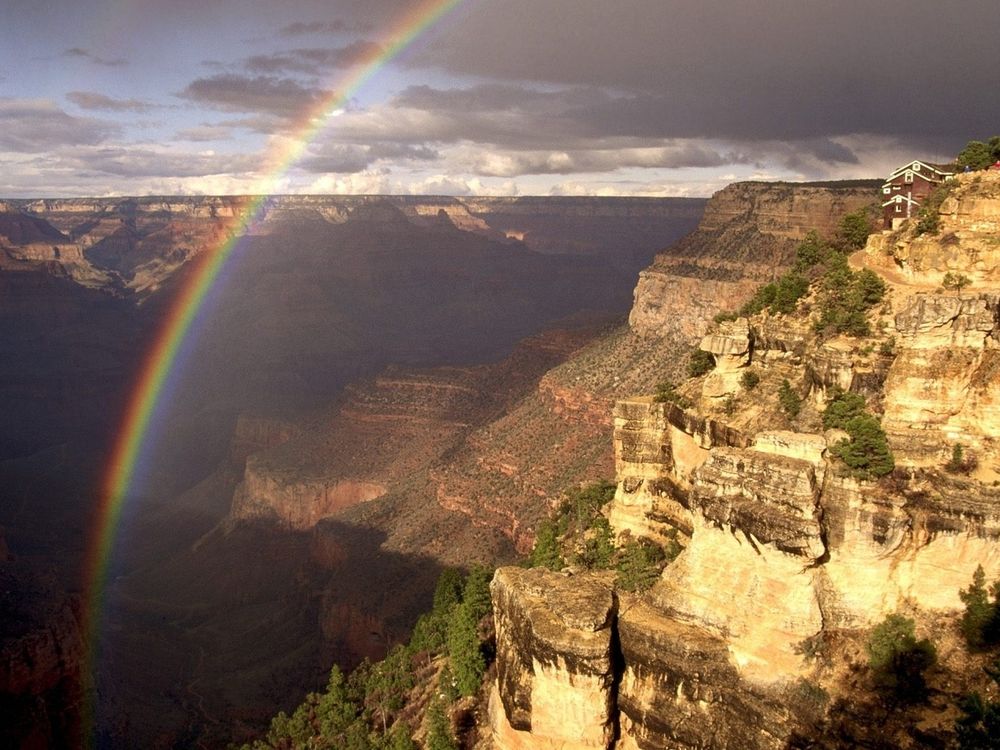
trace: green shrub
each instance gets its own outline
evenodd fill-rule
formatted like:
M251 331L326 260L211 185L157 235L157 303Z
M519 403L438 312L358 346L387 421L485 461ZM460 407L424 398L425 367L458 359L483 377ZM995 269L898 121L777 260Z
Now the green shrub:
M976 691L964 697L959 706L963 714L954 723L958 750L1000 750L1000 703L995 699L986 700ZM992 665L983 669L999 689L1000 687L1000 660L995 660Z
M915 229L916 235L931 234L937 234L940 230L940 208L943 203L957 183L950 179L938 185L927 197L921 206L917 216L918 220Z
M557 521L550 519L546 519L541 522L536 530L536 536L535 543L529 556L528 567L541 567L556 571L560 570L566 565L561 553L560 536Z
M886 288L884 281L868 268L855 273L848 266L846 256L837 252L828 258L828 266L821 280L817 304L820 315L816 325L817 332L846 333L860 338L871 333L866 317L867 311L883 299Z
M691 354L688 363L687 371L689 377L693 378L701 376L714 369L716 363L713 355L709 352L699 349L694 349Z
M946 290L959 292L963 289L971 284L971 280L965 275L948 271L942 279L942 287Z
M726 415L732 416L736 412L738 405L738 401L734 394L728 394L723 403L723 410Z
M957 158L957 165L961 169L967 166L974 170L985 169L1000 158L1000 136L994 136L986 142L974 140L969 141L959 154Z
M959 596L964 605L964 610L960 622L960 628L968 646L975 651L995 643L1000 637L1000 582L995 582L990 590L993 596L992 603L989 599L985 583L985 573L981 565L978 565L969 588L961 590Z
M856 393L845 391L839 388L835 388L823 414L822 420L824 429L845 429L848 422L855 417L865 413L866 405L864 397Z
M597 516L592 522L585 540L583 549L580 554L578 561L589 569L597 569L601 570L610 568L615 554L615 548L611 528L607 519L602 516Z
M878 420L870 414L861 414L847 420L843 427L851 437L847 440L843 440L831 448L831 453L842 460L851 470L852 475L861 479L870 479L890 474L896 466L885 435Z
M816 231L812 229L798 246L796 252L795 270L800 273L806 272L823 262L832 250L829 244L822 240Z
M654 402L659 403L672 403L683 409L687 409L692 406L692 402L688 398L677 392L675 384L669 381L664 381L657 385L656 393L654 397Z
M867 209L861 209L843 216L840 225L838 235L842 245L849 250L855 250L864 247L872 228Z
M478 636L478 619L472 609L464 603L458 607L449 621L447 641L449 660L458 693L463 696L472 696L478 691L487 665Z
M936 662L936 649L928 639L917 641L913 620L894 613L874 628L866 645L874 680L877 687L890 691L899 699L909 701L922 699L927 694L924 672Z
M716 314L712 320L717 324L737 320L739 316L737 311L723 311Z
M745 369L741 376L740 382L742 387L746 390L752 390L757 387L760 381L760 377L754 369Z
M780 408L789 418L796 418L800 412L802 402L800 397L792 388L788 380L784 379L779 389L778 395Z
M618 587L626 591L634 592L648 589L658 578L667 560L667 556L662 547L646 539L627 541L621 549L619 558L616 568L618 572L616 583Z
M955 473L959 473L963 471L965 467L965 455L964 448L961 443L957 443L953 446L950 459L945 465L946 472Z
M452 733L451 723L440 700L433 700L427 712L428 730L426 745L426 750L458 750L458 746Z
M777 291L776 285L772 283L758 288L752 297L739 309L739 315L745 317L758 314L761 312L773 302Z
M777 281L760 287L749 301L740 308L739 315L745 317L758 314L767 309L772 313L790 314L794 311L798 300L807 294L809 287L809 281L795 270L780 277Z

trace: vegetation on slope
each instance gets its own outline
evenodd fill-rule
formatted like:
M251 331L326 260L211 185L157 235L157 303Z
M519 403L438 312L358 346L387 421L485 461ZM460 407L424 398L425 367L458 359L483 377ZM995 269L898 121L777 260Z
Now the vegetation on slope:
M664 547L647 539L633 539L623 535L621 543L616 546L609 523L600 510L614 498L616 484L604 481L567 492L566 498L550 518L540 525L535 545L529 557L529 566L560 570L569 563L590 570L616 570L616 586L622 590L633 592L647 589L654 583L665 566L679 554L681 547L674 534Z
M854 476L861 479L870 479L887 475L893 471L895 464L886 436L878 419L867 411L864 396L836 389L823 414L823 425L825 429L840 429L848 432L849 438L841 441L831 448L831 453L844 462Z
M321 750L407 750L417 747L412 738L418 727L411 724L413 711L407 711L419 690L417 676L427 677L440 670L439 694L430 701L426 747L442 750L456 747L444 700L473 695L479 688L492 654L482 626L492 607L488 587L493 570L475 565L465 577L453 569L446 570L438 580L432 610L419 619L408 644L395 646L381 662L364 662L347 677L334 665L325 691L308 694L291 715L281 712L274 718L264 737L242 747L246 750L288 750L305 747Z
M862 210L847 215L842 219L838 234L833 240L824 240L813 230L797 247L795 267L776 281L760 287L738 311L720 313L715 319L716 323L759 314L766 310L771 314L792 314L811 289L815 289L818 314L814 329L821 333L844 333L858 337L870 335L870 330L866 318L867 312L883 298L886 286L879 276L870 270L853 271L848 264L848 254L864 246L871 227L868 211Z

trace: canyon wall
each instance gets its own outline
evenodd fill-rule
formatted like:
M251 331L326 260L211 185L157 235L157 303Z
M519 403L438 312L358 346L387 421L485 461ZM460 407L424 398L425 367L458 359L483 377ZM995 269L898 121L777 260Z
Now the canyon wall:
M716 193L709 201L697 231L658 255L651 266L640 273L629 322L635 333L645 336L679 335L690 343L701 336L705 327L722 305L735 308L760 285L771 281L793 262L796 245L812 230L826 237L833 236L843 215L870 206L875 202L878 183L864 181L855 183L796 184L752 182L735 183Z
M606 513L614 531L661 541L678 532L685 548L647 593L635 596L620 592L611 616L612 690L593 685L573 705L589 707L578 725L614 725L613 737L580 734L557 746L655 750L690 748L785 748L808 740L827 708L801 710L803 690L817 691L840 706L859 700L857 679L810 659L807 646L835 638L857 639L888 614L900 612L916 618L918 634L948 640L962 605L958 594L981 564L989 581L1000 577L1000 444L997 440L997 354L1000 350L1000 280L987 251L997 236L1000 172L961 177L941 210L939 232L921 236L913 229L876 235L851 260L852 266L880 271L888 283L885 299L867 315L872 335L859 339L815 332L816 298L810 297L791 315L767 313L714 326L699 346L715 358L715 371L681 383L674 404L640 396L619 400L614 409L614 446L618 489ZM494 583L498 644L498 676L490 716L494 748L553 748L549 735L535 732L529 686L555 664L567 699L585 682L574 677L575 649L549 645L579 642L571 612L587 616L589 604L570 595L536 595L540 582L500 569ZM831 450L848 435L823 428L821 414L839 387L861 395L885 428L897 469L880 480L853 475ZM667 267L662 255L637 290L632 328L655 333L675 317L651 313L681 303L660 297L676 287L650 282ZM823 217L829 195L812 203L785 202L787 217L761 210L760 222L774 237L796 236L810 210ZM703 229L715 232L734 217L760 210L759 194L752 188L729 188L734 203L706 213ZM608 585L605 576L572 568L560 574L572 584L549 585L548 591ZM910 727L891 724L880 729L891 746L915 746ZM802 397L802 410L794 415L781 409L778 394L783 382ZM944 745L952 735L949 721L925 726L924 740ZM965 275L972 284L954 291L939 288L946 271ZM842 745L850 746L871 718L858 714ZM948 468L955 444L976 458L957 468ZM704 331L688 319L671 323L698 335ZM748 387L740 376L751 369L760 381ZM718 263L719 278L730 273Z

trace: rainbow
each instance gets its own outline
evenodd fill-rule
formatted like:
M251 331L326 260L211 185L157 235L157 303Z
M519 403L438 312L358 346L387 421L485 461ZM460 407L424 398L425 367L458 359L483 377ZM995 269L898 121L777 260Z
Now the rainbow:
M388 63L398 56L425 32L466 0L421 0L401 17L385 37L388 41L355 66L352 72L336 84L335 91L306 112L290 138L285 138L265 156L264 178L256 194L232 222L225 241L198 256L193 270L165 317L144 360L128 401L104 475L84 564L84 635L86 648L85 677L96 673L97 647L109 565L122 512L159 405L186 343L191 335L208 296L248 228L263 215L268 196L275 191L282 178L299 160L308 146L359 90ZM93 739L93 706L88 706L84 718L84 736Z

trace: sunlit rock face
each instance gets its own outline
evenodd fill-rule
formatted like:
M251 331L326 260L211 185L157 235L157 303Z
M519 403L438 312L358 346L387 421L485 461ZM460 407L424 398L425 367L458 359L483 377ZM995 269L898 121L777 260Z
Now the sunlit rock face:
M491 728L498 747L538 750L608 748L613 740L614 681L616 648L612 635L617 601L609 588L593 580L540 570L501 568L491 584L496 623L498 677L490 707Z
M640 274L629 319L630 325L638 335L661 336L668 332L692 343L703 335L706 327L717 312L737 309L761 284L771 281L794 262L796 245L812 230L823 236L834 236L842 216L871 204L876 183L866 186L817 186L805 184L759 183L734 183L717 193L709 200L698 230L659 255L651 266Z
M640 283L630 323L635 331L681 330L715 359L715 371L677 384L673 403L655 403L649 396L620 399L614 410L614 440L618 489L606 512L614 532L663 541L676 528L685 548L648 592L637 599L623 594L613 626L622 653L615 694L620 748L635 750L691 748L786 748L800 725L793 695L796 684L817 674L803 656L803 645L822 635L863 632L891 613L904 612L916 618L918 630L960 613L960 594L980 564L990 581L1000 576L1000 451L1000 279L994 267L1000 212L1000 173L963 176L942 206L939 232L917 236L912 228L871 237L867 247L849 258L853 267L877 270L888 284L885 298L867 316L872 335L861 339L815 332L816 297L807 298L796 316L767 313L711 326L683 305L701 306L696 295L671 302L661 273L678 259L661 257ZM822 411L840 390L858 393L885 429L898 470L878 481L854 477L831 449L849 436L840 429L823 429ZM761 212L753 190L743 189L746 211L721 210L719 196L714 197L700 231L717 231L738 216L752 217L782 238L794 235L798 221ZM800 414L783 414L775 394L783 380L791 383L803 400ZM761 377L751 391L739 380L748 367ZM958 444L966 463L946 467ZM716 263L717 279L737 275ZM494 602L502 611L516 595ZM965 279L957 288L949 272Z

